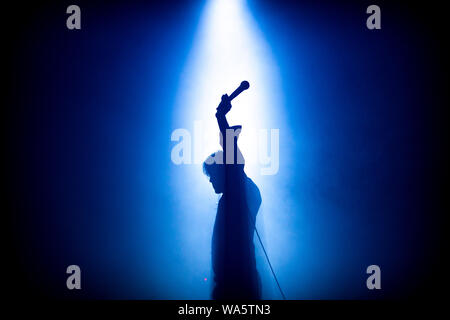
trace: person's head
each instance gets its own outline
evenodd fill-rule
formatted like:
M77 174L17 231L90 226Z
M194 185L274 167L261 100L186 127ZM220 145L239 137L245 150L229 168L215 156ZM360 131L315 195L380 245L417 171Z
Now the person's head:
M223 151L217 151L209 156L203 163L203 171L208 178L209 176L209 180L212 184L216 194L225 193L225 169L224 160L225 162ZM244 168L244 163L231 165L227 165L229 170L227 176L230 180L230 184L236 183L241 178L245 177Z
M214 189L217 194L223 193L225 188L225 181L224 174L225 176L223 161L223 151L217 151L209 156L203 163L203 171L208 178L209 176L209 181L210 181Z

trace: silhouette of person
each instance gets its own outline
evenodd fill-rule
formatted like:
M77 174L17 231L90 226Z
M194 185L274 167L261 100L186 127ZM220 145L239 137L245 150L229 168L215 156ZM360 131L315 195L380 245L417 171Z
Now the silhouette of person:
M223 151L218 151L209 156L203 164L203 171L209 177L216 194L222 194L218 204L212 239L212 262L214 286L212 292L212 298L216 300L231 299L249 299L256 300L261 298L261 288L259 276L256 269L255 251L253 240L257 212L261 204L261 197L258 187L244 172L244 160L237 145L237 140L242 126L230 127L225 116L231 108L231 104L227 95L223 95L222 100L217 109L216 115L221 135L221 144Z

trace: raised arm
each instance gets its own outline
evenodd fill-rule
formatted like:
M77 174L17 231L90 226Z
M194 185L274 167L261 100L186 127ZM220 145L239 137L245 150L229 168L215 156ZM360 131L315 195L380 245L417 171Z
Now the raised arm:
M227 129L231 129L226 118L226 114L230 111L231 107L231 103L227 94L224 94L218 107L217 108L216 116L218 123L218 125L223 137L225 137Z
M242 126L232 126L230 127L226 118L226 114L231 110L231 104L228 95L222 95L222 99L217 109L216 116L221 134L220 143L223 149L224 159L227 159L225 164L233 164L242 163L243 158L241 153L237 145L237 138L241 130ZM228 145L225 141L228 139L233 139L228 141Z
M236 97L242 92L250 87L249 82L247 81L242 81L238 88L229 96L226 94L223 95L220 103L216 110L216 117L218 121L219 129L223 136L225 136L226 130L231 128L235 130L237 129L241 129L241 126L236 126L230 127L225 116L229 112L231 108L231 101Z

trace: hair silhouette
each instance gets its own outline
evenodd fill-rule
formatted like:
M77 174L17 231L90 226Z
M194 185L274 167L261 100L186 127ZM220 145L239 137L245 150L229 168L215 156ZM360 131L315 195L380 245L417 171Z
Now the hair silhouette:
M212 239L212 262L214 286L212 292L212 299L261 299L261 287L259 277L256 269L255 250L253 242L255 227L256 216L261 203L261 197L258 187L244 172L243 156L237 146L237 139L241 126L229 127L225 115L231 108L228 96L224 95L216 113L221 135L221 144L224 151L218 151L210 155L203 164L203 171L209 177L215 192L222 195L218 204ZM227 147L232 146L233 161L229 162L227 156ZM224 137L228 143L222 143Z

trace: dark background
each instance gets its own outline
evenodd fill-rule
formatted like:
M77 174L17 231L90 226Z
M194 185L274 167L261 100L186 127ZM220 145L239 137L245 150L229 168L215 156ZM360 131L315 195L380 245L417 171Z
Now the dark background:
M167 168L172 106L178 77L191 44L202 3L171 1L156 2L76 1L82 10L82 30L74 32L67 30L65 9L71 2L9 4L4 11L7 99L4 105L5 173L4 205L6 245L4 257L6 292L12 298L177 298L176 288L167 293L158 273L167 261L158 244L170 230L157 227L164 223L165 202L177 200L162 176ZM319 154L317 167L325 168L310 185L301 184L293 171L291 183L293 193L303 194L309 190L318 202L324 200L316 194L325 194L331 204L348 209L354 232L372 238L363 243L349 242L338 247L346 253L337 257L362 266L369 257L392 271L383 274L383 291L370 292L348 286L337 288L331 282L327 294L312 297L339 299L439 298L447 280L444 266L445 216L448 212L448 36L443 9L436 1L413 5L408 2L377 2L382 12L382 30L369 33L365 26L367 1L344 2L252 1L250 5L256 18L272 41L274 51L283 60L282 76L286 81L287 108L292 129L300 125L325 146ZM65 269L72 262L91 272L83 274L84 291L70 293L65 287ZM310 104L316 107L307 113L296 107L298 75L309 76ZM326 43L309 49L307 68L297 58L308 48L295 38L298 30L310 32L310 42ZM150 226L143 226L129 218L141 210L140 203L151 198ZM137 248L156 253L164 260L143 264ZM303 298L295 289L295 279L291 279L290 299ZM140 181L142 170L155 183L143 185ZM351 216L355 206L367 213L363 217ZM361 151L357 158L347 158L348 150ZM143 154L143 148L159 150L155 155ZM324 225L340 222L324 216ZM145 239L139 238L145 227L150 228ZM351 253L368 250L367 257ZM151 140L148 132L150 125L155 130ZM323 176L327 169L333 172L328 178ZM331 177L336 183L322 183Z

